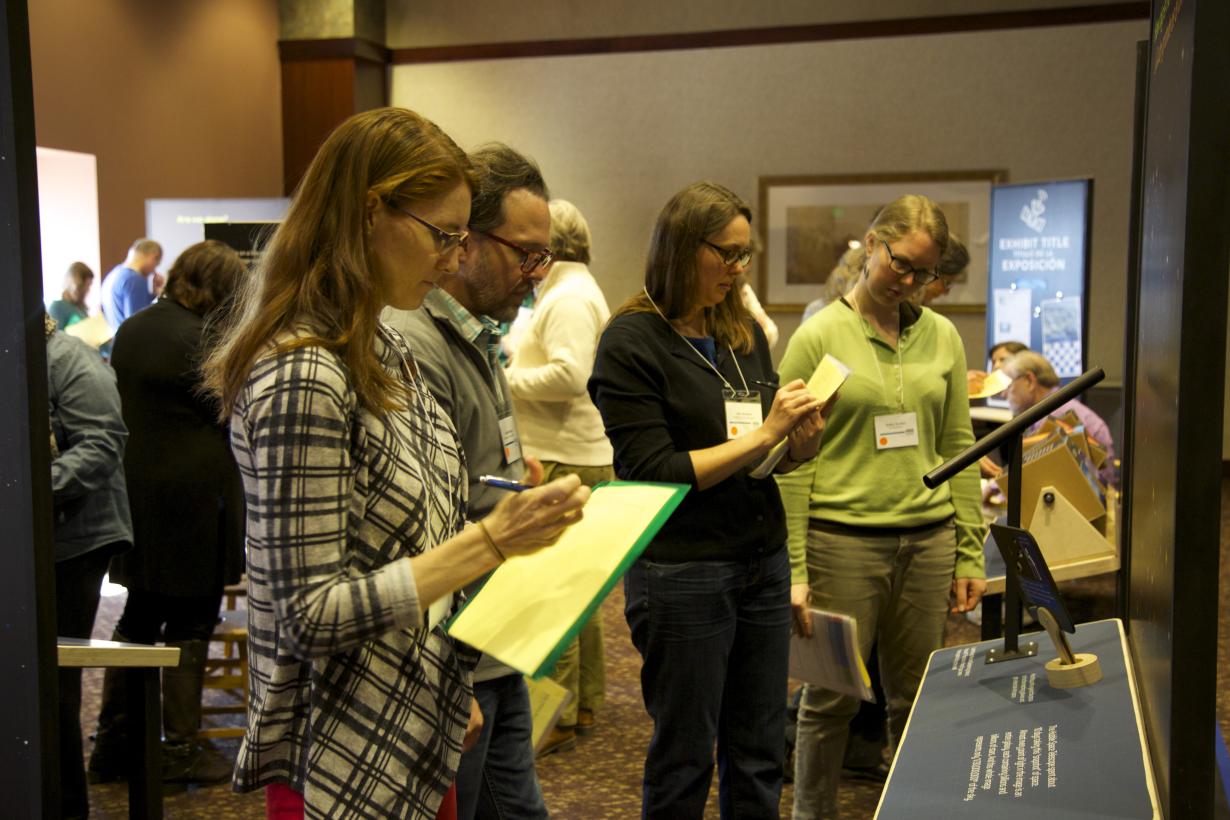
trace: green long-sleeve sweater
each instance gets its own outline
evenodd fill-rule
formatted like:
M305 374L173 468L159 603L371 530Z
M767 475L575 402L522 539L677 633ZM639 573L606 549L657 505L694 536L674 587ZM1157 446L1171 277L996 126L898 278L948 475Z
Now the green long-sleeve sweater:
M804 323L791 338L779 368L781 384L799 378L807 380L826 353L831 354L853 370L829 418L817 458L777 478L786 514L793 583L807 582L806 535L809 518L865 527L910 527L939 522L955 514L958 541L954 577L985 577L982 544L986 532L980 512L978 467L976 463L933 491L922 484L923 475L973 443L968 403L964 346L952 322L928 309L903 305L899 350L892 349L844 300L833 303ZM916 412L919 445L885 450L876 449L874 418L880 414Z

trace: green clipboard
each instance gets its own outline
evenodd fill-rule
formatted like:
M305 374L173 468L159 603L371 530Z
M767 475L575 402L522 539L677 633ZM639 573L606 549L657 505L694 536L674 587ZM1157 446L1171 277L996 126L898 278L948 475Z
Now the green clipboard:
M688 485L614 481L595 486L581 521L569 528L555 545L528 556L512 558L495 570L483 585L450 620L446 629L451 635L536 680L552 670L557 660L630 566L641 555L689 490Z

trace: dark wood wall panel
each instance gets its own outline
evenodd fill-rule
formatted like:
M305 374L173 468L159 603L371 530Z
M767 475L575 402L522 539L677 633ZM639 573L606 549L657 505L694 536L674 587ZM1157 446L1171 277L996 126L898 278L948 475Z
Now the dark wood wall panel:
M340 123L356 111L356 67L354 58L337 57L324 59L283 61L281 69L282 82L284 192L290 194L326 136Z

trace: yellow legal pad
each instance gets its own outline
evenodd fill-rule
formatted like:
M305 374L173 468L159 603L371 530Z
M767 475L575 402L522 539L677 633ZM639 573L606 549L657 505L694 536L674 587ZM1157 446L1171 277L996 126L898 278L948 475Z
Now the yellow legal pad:
M551 671L560 654L679 504L688 489L687 485L626 482L611 482L597 486L585 507L582 520L565 531L558 543L532 555L512 558L499 567L448 625L449 634L535 679Z
M64 332L82 340L91 346L97 348L112 338L114 334L106 320L99 312L94 315L68 326Z

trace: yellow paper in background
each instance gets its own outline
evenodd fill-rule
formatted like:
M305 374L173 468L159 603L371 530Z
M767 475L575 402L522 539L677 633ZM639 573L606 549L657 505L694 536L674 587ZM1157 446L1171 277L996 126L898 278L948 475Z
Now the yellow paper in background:
M572 631L583 614L623 566L647 529L675 507L686 488L682 485L626 483L617 482L597 487L585 507L582 520L565 531L558 543L531 555L512 558L499 567L451 623L447 631L454 637L499 660L526 675L539 676L544 662Z
M978 392L969 395L969 399L982 399L997 395L1007 389L1013 379L1001 370L994 370L984 379L983 386Z
M114 334L106 320L99 312L69 326L64 332L69 335L80 339L96 349L112 338Z
M525 678L530 700L532 719L531 743L535 751L539 750L545 737L555 726L563 710L572 696L569 691L549 677L535 678Z

